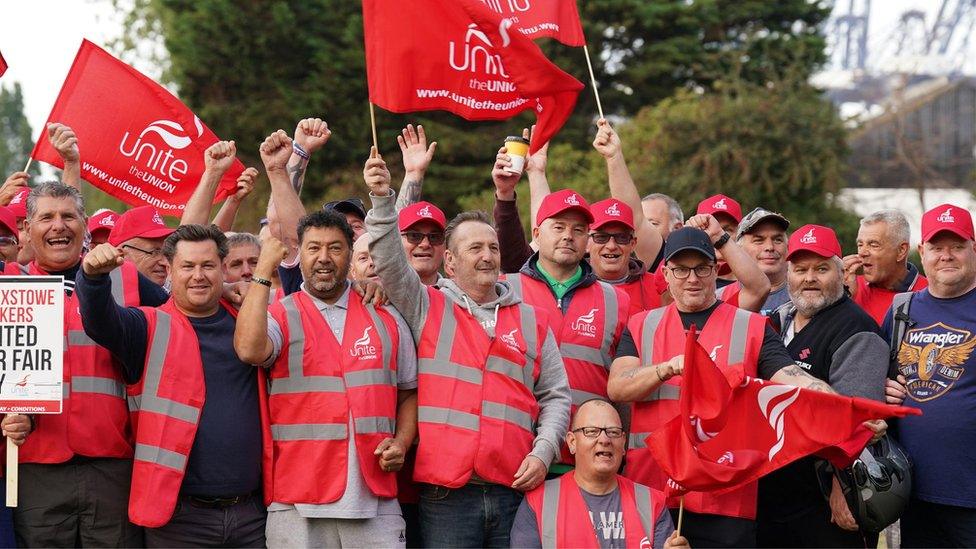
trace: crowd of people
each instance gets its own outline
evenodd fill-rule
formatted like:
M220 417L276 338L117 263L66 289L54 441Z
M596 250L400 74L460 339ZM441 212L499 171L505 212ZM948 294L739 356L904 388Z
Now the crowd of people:
M546 177L547 146L517 164L502 146L490 171L495 188L494 212L464 211L452 217L422 197L423 179L436 151L422 127L406 126L398 138L406 178L394 191L388 166L374 147L365 163L362 180L371 205L353 197L306 209L300 197L309 161L332 137L325 121L309 117L292 134L277 129L259 147L271 193L266 218L256 232L231 232L238 209L258 183L259 170L247 167L213 219L210 212L220 181L236 158L236 142L218 142L205 151L206 170L175 230L150 206L87 213L80 192L83 147L69 126L50 123L47 136L66 164L60 181L31 186L26 172L10 174L0 191L0 257L5 276L62 275L65 294L64 413L57 415L5 415L2 433L20 446L19 506L0 519L1 542L20 547L122 546L361 547L876 547L880 530L891 523L866 510L858 482L885 491L881 465L837 471L812 455L732 490L666 497L667 478L646 446L647 437L677 415L687 329L697 328L700 343L720 369L802 388L919 407L922 416L866 423L876 441L897 440L913 463L907 506L899 510L902 547L976 546L976 473L966 457L976 444L970 416L976 405L972 350L976 345L976 240L969 211L946 203L926 212L921 223L921 270L909 261L910 227L903 213L887 209L862 218L855 249L844 251L830 226L794 226L769 203L746 212L731 195L707 196L687 219L677 201L659 192L642 197L628 170L618 134L602 119L592 146L607 162L606 194L586 197L569 188L552 192ZM525 173L528 181L531 234L524 232L515 189Z

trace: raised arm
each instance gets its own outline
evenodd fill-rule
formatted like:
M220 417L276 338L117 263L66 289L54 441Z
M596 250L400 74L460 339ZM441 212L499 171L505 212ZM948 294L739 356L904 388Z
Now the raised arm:
M739 296L739 307L757 313L765 302L771 287L768 277L760 270L756 261L745 252L734 239L729 238L725 244L717 251L726 262L742 286ZM725 234L717 220L711 214L699 214L686 221L686 225L704 230L715 244Z
M324 147L332 134L326 122L319 118L307 118L299 121L296 127L292 153L287 162L287 173L292 186L296 194L300 194L306 172L307 166L312 154Z
M260 153L271 184L271 198L276 211L277 227L272 227L272 234L279 238L289 251L288 261L297 255L298 247L297 228L298 220L305 215L305 210L295 189L290 181L285 167L293 153L292 140L283 130L279 129L267 137L260 147Z
M545 143L536 153L529 156L526 160L526 171L529 185L530 197L530 223L533 228L537 226L537 213L543 200L551 192L546 173L548 148L550 143ZM529 129L523 129L523 137L529 139L531 135Z
M29 176L28 172L15 172L10 174L0 188L0 206L7 206L16 195L28 186Z
M637 257L646 265L650 265L657 256L663 243L660 233L644 217L639 193L629 171L623 154L621 142L618 135L604 118L598 121L598 132L592 146L605 158L607 165L609 187L611 196L625 203L632 209L635 232L637 239L635 250Z
M81 190L80 156L77 137L71 128L63 124L57 123L50 123L47 127L47 133L50 142L64 162L64 167L62 175L62 183Z
M195 224L206 225L209 219L215 195L220 182L227 170L232 166L236 156L236 145L234 141L218 141L206 149L204 153L205 169L200 181L187 203L180 221L180 225Z
M268 335L268 308L270 287L252 281L237 316L234 337L234 348L241 361L250 364L263 364L268 360L275 346ZM287 247L274 237L267 237L262 242L260 255L254 273L254 277L270 280L282 259L287 253Z
M234 194L227 197L215 216L212 223L225 232L231 231L241 204L253 190L255 185L255 181L259 173L256 168L249 167L237 178L237 190Z
M510 173L505 169L512 165L511 160L506 148L499 149L491 175L496 190L495 195L495 206L493 211L501 254L501 270L505 273L516 273L530 256L533 252L527 240L520 218L517 205L515 189L522 173Z
M422 125L418 125L415 130L413 124L408 124L397 138L401 151L405 174L395 206L396 212L420 200L424 177L433 157L437 143L433 141L428 147L425 131Z

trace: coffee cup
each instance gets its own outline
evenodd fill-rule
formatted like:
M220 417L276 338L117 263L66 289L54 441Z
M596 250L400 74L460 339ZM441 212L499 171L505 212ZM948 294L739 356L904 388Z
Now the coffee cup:
M520 173L523 171L529 149L529 140L518 136L508 136L505 141L505 146L507 150L507 154L511 157L511 166L504 169L510 173Z

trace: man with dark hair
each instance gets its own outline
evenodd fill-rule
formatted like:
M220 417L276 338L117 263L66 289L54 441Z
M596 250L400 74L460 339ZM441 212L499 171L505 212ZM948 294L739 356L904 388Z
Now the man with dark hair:
M385 162L373 153L363 172L374 205L366 219L371 240L370 251L385 291L406 320L418 345L419 369L418 417L419 441L413 479L421 483L420 512L421 536L425 546L508 546L512 521L523 492L536 487L544 480L546 469L558 452L561 436L568 426L570 399L565 373L546 311L522 303L509 285L498 280L500 257L496 231L485 214L462 214L446 226L445 278L435 287L425 286L407 261L397 230L395 199Z
M218 227L189 224L178 227L162 244L162 253L171 268L172 298L160 307L121 307L112 301L112 285L108 275L124 262L120 251L109 244L101 244L86 255L76 279L83 324L88 337L111 351L120 362L122 375L127 384L135 425L135 457L128 514L133 523L146 526L146 544L150 547L196 546L264 547L265 510L260 500L261 482L262 424L258 397L262 386L254 369L232 353L236 311L221 299L223 278L221 263L227 253L227 239Z
M26 489L20 491L20 502L14 513L19 546L72 546L79 542L86 546L125 546L142 544L141 532L125 519L125 503L128 496L133 451L125 389L110 351L87 338L83 332L75 281L85 237L86 225L82 196L76 188L58 183L45 183L33 189L27 197L25 234L34 252L34 260L25 265L5 263L2 274L17 276L63 275L65 295L64 413L35 417L35 427L20 450L20 482ZM126 305L161 305L168 297L162 289L138 273L133 264L127 262L113 272L115 292L109 291L106 298Z
M264 473L271 487L267 538L270 547L311 546L404 546L404 523L397 500L397 473L416 434L416 357L408 326L395 310L366 304L347 281L351 260L352 231L343 215L327 209L309 214L299 221L300 264L304 280L300 290L267 307L268 279L287 251L274 237L266 240L249 293L241 310L235 336L235 349L243 361L267 368L271 382L269 398L273 469Z

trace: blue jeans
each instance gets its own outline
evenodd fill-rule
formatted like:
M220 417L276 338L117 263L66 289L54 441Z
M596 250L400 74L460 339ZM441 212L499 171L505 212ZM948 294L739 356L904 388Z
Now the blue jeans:
M523 498L521 493L500 485L470 483L460 488L454 489L431 485L421 485L419 503L421 536L424 547L509 547L510 533L515 514Z

